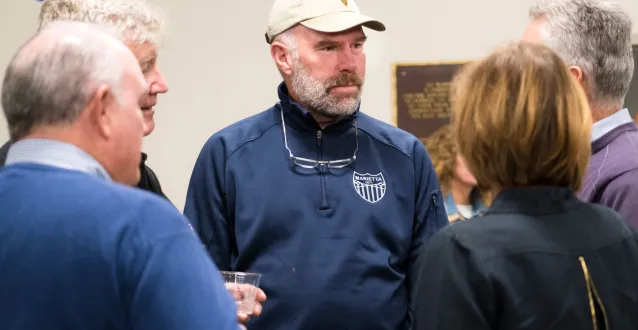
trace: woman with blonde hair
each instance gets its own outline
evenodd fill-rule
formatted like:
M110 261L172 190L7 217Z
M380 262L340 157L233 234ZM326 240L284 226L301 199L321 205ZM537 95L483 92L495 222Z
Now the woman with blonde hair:
M432 161L445 199L444 204L448 217L450 223L460 220L465 220L475 216L483 211L488 201L488 194L482 191L478 188L476 179L467 168L462 158L459 154L457 145L453 130L451 125L445 125L439 129L426 140L425 144Z
M574 194L581 186L590 155L591 114L584 93L561 58L549 48L540 44L513 42L496 50L485 59L465 66L453 87L453 126L461 155L480 186L490 188L494 197L489 209L474 219L446 227L428 242L418 260L418 270L412 290L414 330L503 329L635 329L638 322L638 235L616 212L604 206L582 202Z

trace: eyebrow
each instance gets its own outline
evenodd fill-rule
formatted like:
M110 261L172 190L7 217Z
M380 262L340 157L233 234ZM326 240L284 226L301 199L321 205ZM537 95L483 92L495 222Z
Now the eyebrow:
M335 46L339 44L340 44L340 42L331 40L322 40L315 44L316 49L317 48L321 48L331 46ZM363 35L363 36L357 38L354 42L357 43L361 43L366 41L367 40L367 36Z
M143 56L141 58L139 62L140 64L144 64L149 62L157 58L158 54L159 53L155 51L151 51L149 52Z
M367 36L365 35L364 35L360 37L356 39L355 38L355 42L357 42L361 43L366 41L367 40Z

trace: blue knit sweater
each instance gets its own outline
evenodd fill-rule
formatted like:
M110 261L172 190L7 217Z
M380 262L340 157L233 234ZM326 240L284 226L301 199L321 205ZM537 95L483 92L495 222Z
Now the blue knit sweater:
M19 163L0 169L0 330L31 329L67 330L82 329L146 329L151 330L174 329L238 329L235 305L223 284L222 278L201 244L177 210L167 202L149 193L109 182L81 172L37 164Z

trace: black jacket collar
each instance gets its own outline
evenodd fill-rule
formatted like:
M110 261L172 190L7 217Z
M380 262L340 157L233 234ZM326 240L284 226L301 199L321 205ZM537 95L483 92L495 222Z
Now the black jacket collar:
M580 202L568 187L548 186L535 186L533 187L517 187L507 188L500 192L494 199L493 203L484 214L497 213L518 213L534 215L539 215L549 213L556 213L570 209Z
M313 131L321 130L320 126L312 116L310 112L304 109L298 104L291 99L286 85L282 82L278 87L278 94L280 101L276 107L279 111L277 112L278 116L280 111L283 111L286 125L302 131ZM352 115L326 127L323 131L327 133L334 132L340 132L352 126L359 114L359 108L352 114Z

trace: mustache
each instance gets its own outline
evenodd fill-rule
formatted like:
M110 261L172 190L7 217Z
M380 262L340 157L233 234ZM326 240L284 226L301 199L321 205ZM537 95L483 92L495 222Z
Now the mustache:
M335 87L350 86L355 86L360 87L363 83L363 79L356 74L357 73L348 72L339 75L339 76L330 79L326 81L325 85L327 90Z

